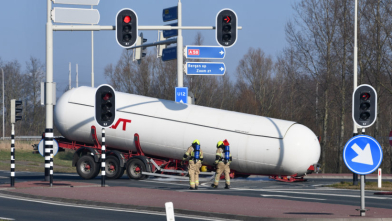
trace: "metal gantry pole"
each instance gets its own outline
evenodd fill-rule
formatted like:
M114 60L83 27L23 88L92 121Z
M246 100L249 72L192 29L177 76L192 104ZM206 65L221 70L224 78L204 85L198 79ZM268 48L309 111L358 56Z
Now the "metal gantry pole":
M3 122L3 133L2 140L4 140L5 132L5 122L4 107L4 72L2 67L2 85L3 83L2 89L3 93L2 91L3 103L3 110L2 108L3 114L3 120L2 118Z
M44 149L45 157L45 181L49 181L50 159L50 150L53 146L53 110L53 100L52 95L53 91L52 87L53 83L53 34L51 18L51 14L52 4L51 0L47 0L47 13L46 36L46 100L46 118L45 141ZM48 137L51 133L52 137ZM49 141L52 140L52 142Z
M102 137L101 154L101 187L105 187L105 163L106 155L105 138L105 128L102 128Z
M358 0L355 0L355 11L354 30L354 70L353 91L355 91L357 87L357 64L358 55L357 42L357 22ZM353 137L357 135L358 135L358 130L357 126L353 120ZM358 175L354 173L353 174L353 185L357 185L358 183Z
M91 63L91 87L95 88L94 87L94 31L91 31L91 54L92 58ZM91 5L91 9L93 9L93 5Z
M177 69L178 73L177 80L177 87L183 87L183 77L184 73L183 68L183 45L182 26L182 5L181 0L178 0L178 27L177 46Z
M14 130L14 123L12 123L11 138L11 161L10 182L11 187L14 187L15 175L15 149Z
M361 185L360 189L361 195L361 203L360 216L365 216L366 209L365 208L365 176L363 175L361 175Z

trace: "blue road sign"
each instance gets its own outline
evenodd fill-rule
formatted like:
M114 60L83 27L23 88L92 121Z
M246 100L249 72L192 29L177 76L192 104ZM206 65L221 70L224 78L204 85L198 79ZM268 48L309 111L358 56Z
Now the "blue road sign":
M201 59L223 59L225 56L226 52L224 47L220 46L186 46L185 48L185 52L186 58Z
M178 19L178 7L176 6L172 7L163 9L163 13L162 14L163 18L163 22L165 22Z
M225 64L222 62L215 62L217 63L209 62L187 62L186 65L185 71L187 75L224 75L226 70Z
M171 47L169 48L163 49L162 52L162 61L167 61L177 59L177 47Z
M187 104L188 92L188 88L186 87L176 87L175 90L175 101L180 103L184 103Z
M380 165L382 161L383 156L383 152L381 147L377 140L370 136L364 135L359 135L350 139L346 144L343 151L343 159L347 167L353 172L357 174L364 175L369 174L375 171Z
M178 30L176 29L172 29L174 30L163 30L163 36L164 38L168 38L178 36ZM170 24L170 26L178 26L178 23L172 23L174 24Z

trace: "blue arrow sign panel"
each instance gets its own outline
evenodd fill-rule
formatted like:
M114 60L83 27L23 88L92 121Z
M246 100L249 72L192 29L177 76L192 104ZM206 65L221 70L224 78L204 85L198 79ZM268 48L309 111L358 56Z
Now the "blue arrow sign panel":
M162 61L167 61L177 59L177 47L171 47L169 48L163 49L162 52Z
M347 167L353 172L357 174L364 175L369 174L375 171L380 165L382 161L383 156L383 152L381 147L377 140L370 136L364 135L359 135L350 139L346 144L343 151L343 159Z
M186 46L185 48L185 52L186 58L201 59L222 59L225 57L226 51L225 53L225 48L220 46Z
M163 36L164 38L168 38L178 36L178 30L176 29L172 29L174 30L163 30ZM170 26L178 26L178 23L172 23L174 24L170 24Z
M188 88L186 87L176 87L175 90L175 101L180 103L184 103L187 104L188 92Z
M226 70L225 65L223 62L218 62L214 63L210 62L187 62L186 64L186 68L185 70L187 75L224 75Z
M178 19L178 8L179 7L175 6L174 7L163 9L163 13L162 14L163 18L163 22L165 22Z

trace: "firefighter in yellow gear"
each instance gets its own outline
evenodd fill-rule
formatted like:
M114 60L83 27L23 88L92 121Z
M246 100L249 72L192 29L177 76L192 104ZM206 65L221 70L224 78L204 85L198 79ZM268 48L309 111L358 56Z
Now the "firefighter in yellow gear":
M199 181L200 167L201 169L203 158L203 153L201 149L200 148L200 144L199 140L194 140L192 144L187 150L183 157L182 165L185 160L189 160L188 169L189 176L190 182L190 189L194 190L196 189L197 190L198 189Z
M229 149L229 144L227 140L223 140L225 141L219 141L217 144L216 159L214 163L216 167L216 172L214 184L210 185L214 188L218 188L220 177L223 172L224 172L225 178L225 182L226 184L225 189L230 189L230 164L232 161L232 156Z

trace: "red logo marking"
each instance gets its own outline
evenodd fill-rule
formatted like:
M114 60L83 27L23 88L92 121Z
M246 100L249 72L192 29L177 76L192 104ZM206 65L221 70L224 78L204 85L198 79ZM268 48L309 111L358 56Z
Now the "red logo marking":
M115 129L119 126L120 122L123 122L123 126L122 128L124 132L126 129L126 123L131 123L131 120L120 118L119 118L117 122L116 121L115 125L113 125L109 128L114 129Z
M198 56L199 54L199 49L188 49L188 55L194 55Z

